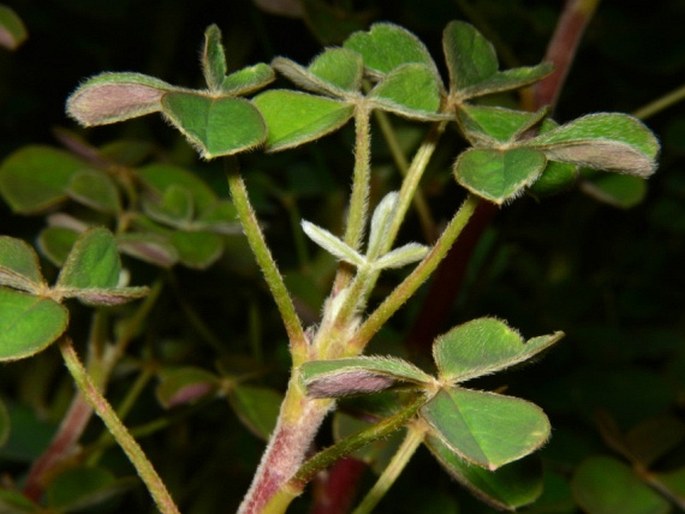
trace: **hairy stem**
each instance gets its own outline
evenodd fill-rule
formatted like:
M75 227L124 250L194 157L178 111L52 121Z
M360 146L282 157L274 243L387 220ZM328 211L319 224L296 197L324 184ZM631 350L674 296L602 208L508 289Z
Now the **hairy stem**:
M374 114L391 154L396 166L400 171L403 177L407 176L410 166L403 152L387 114L383 111L377 110ZM413 202L421 227L425 242L432 243L437 236L437 230L436 225L425 197L420 189L416 189L413 199Z
M299 378L294 371L282 404L277 424L271 436L251 485L238 510L238 514L258 514L282 512L297 494L290 490L287 486L292 477L297 473L324 418L335 403L331 400L316 400L307 397L298 382Z
M244 231L251 249L264 276L282 318L288 336L294 366L300 365L306 359L308 347L307 339L291 298L281 275L268 247L249 199L245 185L233 159L226 159L227 167L227 177L231 195Z
M375 507L384 496L402 472L417 449L424 439L424 431L409 424L405 438L387 466L372 488L352 514L368 514L372 512Z
M119 419L110 405L100 392L93 382L80 361L69 338L64 336L59 343L59 347L66 365L76 384L86 400L105 424L110 432L129 459L142 479L160 511L164 514L179 514L179 511L161 479L148 459L138 444L133 438Z

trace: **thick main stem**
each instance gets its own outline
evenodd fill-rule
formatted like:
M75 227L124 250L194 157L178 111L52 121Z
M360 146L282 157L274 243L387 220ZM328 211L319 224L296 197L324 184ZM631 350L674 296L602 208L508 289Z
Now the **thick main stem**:
M283 512L289 501L284 504L282 510L272 504L268 511L264 508L278 495L284 493L283 488L298 471L311 444L324 418L334 404L333 400L319 400L308 398L299 385L297 373L293 373L279 416L277 425L272 434L250 488L238 510L238 514L251 514ZM298 493L294 492L290 498Z

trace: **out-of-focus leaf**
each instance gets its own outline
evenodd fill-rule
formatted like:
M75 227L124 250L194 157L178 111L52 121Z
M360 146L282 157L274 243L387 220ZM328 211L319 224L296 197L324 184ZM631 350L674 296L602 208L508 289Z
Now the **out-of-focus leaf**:
M567 190L571 188L578 177L579 171L576 164L552 161L548 161L543 172L530 187L528 191L531 195L537 198L541 198L559 193Z
M167 164L155 163L137 169L137 174L142 182L160 199L169 187L175 186L179 186L188 190L192 195L196 213L199 217L206 211L213 208L217 200L216 194L210 189L206 183L191 172L177 166Z
M100 506L105 502L121 494L135 485L136 481L132 479L118 479L108 470L97 467L78 467L59 473L46 489L47 502L49 506L61 512L78 512L86 509Z
M625 434L625 441L633 456L647 468L659 459L685 441L685 423L674 417L668 416L662 416L643 421Z
M671 511L669 503L655 491L639 479L628 466L611 457L596 456L586 459L575 471L572 482L572 490L577 503L587 512L594 514L665 514Z
M15 50L27 39L28 33L24 24L20 17L10 7L0 4L0 45L10 50Z
M8 514L28 514L33 513L37 514L43 511L43 508L30 500L23 494L19 491L6 489L0 489L0 512Z
M218 385L218 378L212 373L200 368L192 367L185 367L181 368L163 370L159 375L160 382L156 390L156 395L158 400L163 407L167 409L181 405L190 404L194 403L215 391Z
M71 229L57 226L49 226L41 231L38 238L38 246L42 254L50 260L55 266L60 267L64 264L71 249L78 238L79 233Z
M117 243L119 250L123 253L149 263L155 265L165 268L169 268L178 262L179 256L178 251L171 243L168 238L159 234L138 232L124 233L117 236Z
M261 439L266 440L275 427L282 399L281 395L272 389L244 384L237 384L229 393L228 398L231 405L235 412L246 427L254 434Z
M0 345L0 361L11 361L31 356L41 351L57 339L66 329L69 318L68 311L60 304L52 300L38 297L3 287L0 287Z
M10 436L11 428L11 422L8 410L1 398L0 399L0 448L5 445Z
M647 191L647 185L645 179L630 175L621 175L610 173L597 173L585 177L580 183L580 188L583 192L599 201L613 206L619 208L628 209L634 207L642 202L646 195Z
M219 235L205 231L187 232L175 230L170 235L170 240L176 249L178 253L180 261L186 266L197 269L205 269L210 266L220 257L223 250L223 241Z
M542 471L539 461L525 460L511 463L494 471L490 471L464 461L437 438L429 435L424 443L451 476L480 499L496 508L503 510L513 510L534 502L541 494L543 490Z
M67 188L73 176L81 169L85 168L84 163L79 159L64 151L45 146L26 146L11 154L0 166L0 192L14 212L25 214L31 214L43 211L66 199L67 195Z
M284 90L271 90L260 94L253 99L254 103L262 114L268 128L267 151L278 151L297 146L321 137L339 128L347 122L353 115L353 106L331 99L299 92Z
M164 95L161 101L162 112L198 151L203 158L207 159L234 154L252 149L263 143L267 134L264 122L258 110L247 99L226 97L211 97L193 93L173 92Z
M111 178L101 172L91 171L81 171L72 176L67 190L67 194L76 201L101 212L112 214L119 212L121 208L119 193L116 185Z
M548 419L542 410L534 404L514 397L453 387L448 389L442 389L421 408L421 416L431 427L430 435L437 437L451 450L467 461L492 471L504 465L519 459L533 452L545 443L549 437L551 428Z

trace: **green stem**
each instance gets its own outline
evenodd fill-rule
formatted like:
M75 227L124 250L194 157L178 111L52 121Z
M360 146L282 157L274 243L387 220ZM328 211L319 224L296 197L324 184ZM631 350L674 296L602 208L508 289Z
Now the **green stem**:
M424 431L409 424L405 438L387 466L375 484L352 514L370 514L376 506L399 476L406 466L413 455L424 439Z
M645 105L634 112L633 115L638 118L643 120L653 116L679 102L685 99L685 85L683 85L661 97Z
M162 514L179 514L179 511L162 481L138 444L133 438L119 419L113 409L94 384L80 361L73 347L71 340L67 337L63 337L59 342L59 347L66 365L77 386L96 413L103 421L119 445L126 454L147 487L157 506Z
M251 249L264 276L282 318L289 340L294 367L306 360L308 348L307 339L291 298L280 273L268 247L249 199L245 185L234 159L225 159L227 166L227 177L231 195L244 231Z
M416 291L428 278L445 256L467 223L479 202L478 198L469 194L443 232L431 250L416 268L393 291L364 322L359 328L354 338L349 342L347 353L351 355L359 355L367 343L385 323Z
M397 210L392 223L391 228L385 239L385 243L381 250L381 255L388 252L392 247L394 243L409 206L416 193L421 178L436 148L440 138L446 127L446 122L440 122L433 125L415 155L403 181L399 194Z
M404 178L409 173L409 164L400 145L387 114L377 109L374 114L393 159ZM414 207L418 216L425 242L434 242L437 232L436 225L425 197L420 189L417 189L414 196L413 201Z
M395 414L366 429L345 438L334 445L318 453L304 463L290 482L290 489L300 490L319 472L324 470L340 459L373 442L386 437L407 424L407 423L426 402L426 398L421 396L412 403L405 407Z
M355 110L355 134L353 184L349 202L344 240L348 245L356 250L360 250L368 215L368 205L370 185L370 144L371 140L370 127L370 109L361 102ZM340 263L333 287L334 294L348 285L353 275L353 270L347 263Z
M118 337L115 345L114 356L112 360L112 367L124 355L128 345L138 334L146 324L148 320L150 312L154 306L161 292L163 285L163 281L160 277L153 284L148 294L130 318L123 324L123 328Z

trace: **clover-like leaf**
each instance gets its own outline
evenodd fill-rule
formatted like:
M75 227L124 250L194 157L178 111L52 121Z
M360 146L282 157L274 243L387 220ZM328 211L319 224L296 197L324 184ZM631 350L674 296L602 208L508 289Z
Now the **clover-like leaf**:
M56 286L74 288L113 288L118 286L121 267L114 237L106 228L93 228L79 237L71 251L64 266L61 271Z
M21 148L7 157L0 168L0 192L13 211L22 214L32 214L43 211L67 199L67 188L72 178L77 172L85 167L84 162L65 151L45 146L32 145Z
M110 124L134 118L156 112L161 110L161 100L166 92L182 90L159 79L139 73L121 73L105 72L88 79L75 90L67 101L66 108L69 115L84 126L92 126Z
M505 150L471 148L460 155L454 166L454 174L458 183L476 195L499 205L521 194L525 187L533 183L543 171L547 162L544 154L540 151L528 148L516 148Z
M646 178L656 170L656 160L659 150L659 143L651 131L640 121L629 115L617 113L598 113L585 116L545 132L526 142L527 145L541 149L550 160L569 162L596 169L616 171Z
M438 438L434 436L428 436L425 441L426 446L450 475L480 499L497 509L512 511L536 501L542 493L543 489L542 471L539 461L522 460L505 465L494 471L488 470L476 465L471 464L461 458Z
M481 144L492 147L494 143L507 143L517 138L524 132L537 124L547 114L547 109L543 108L534 113L495 106L477 105L464 105L457 113L459 123L466 137L474 144Z
M268 127L267 150L274 152L297 146L316 139L336 130L346 123L353 115L353 106L336 100L294 91L282 90L271 90L260 94L252 100L261 113Z
M10 50L15 50L27 39L28 35L25 25L19 16L10 8L4 5L0 5L0 45Z
M420 410L421 416L431 427L430 434L438 438L452 451L467 461L490 470L494 470L508 463L519 459L533 452L546 442L550 434L550 424L544 412L534 404L514 397L453 387L448 389L441 389Z
M389 23L376 23L367 31L354 32L343 44L344 48L353 50L361 54L364 60L364 64L368 71L380 77L405 64L418 63L426 65L432 72L438 81L439 75L436 65L425 46L415 35L403 28Z
M376 107L408 118L424 120L442 118L437 115L440 108L441 100L439 83L433 72L428 66L418 63L411 63L397 67L380 81L370 92L367 97L373 101Z
M30 292L36 292L41 290L46 285L40 267L38 256L33 248L22 240L6 236L0 236L0 285L8 286Z
M259 63L242 68L228 75L222 82L221 89L225 94L229 94L233 96L240 96L252 93L264 87L275 80L275 74L272 68L268 65L264 63Z
M226 77L227 71L227 63L220 30L217 25L213 24L206 29L201 61L203 74L208 87L210 91L217 91L221 90L223 82Z
M317 398L333 398L356 394L376 392L389 388L399 382L406 382L419 385L429 384L433 382L433 378L412 364L402 359L382 356L360 356L362 357L314 361L310 361L302 365L299 369L300 377L307 390L308 395Z
M340 98L347 98L360 90L363 71L363 64L361 56L354 51L342 48L331 48L326 50L314 59L307 68L283 57L278 57L273 60L272 66L296 84L303 88L313 92Z
M72 176L66 193L73 199L82 204L101 212L113 214L119 212L121 208L121 203L117 186L110 177L101 172L93 171L81 171Z
M518 332L509 327L506 323L494 318L480 318L462 324L437 338L433 347L433 354L441 379L452 383L460 382L495 372L520 363L549 347L563 336L562 332L533 338L525 342Z
M358 267L362 267L367 265L367 261L365 257L360 254L346 243L325 229L307 221L303 220L301 224L304 232L311 240L338 259Z
M147 295L148 289L144 287L120 287L119 283L121 271L121 265L115 239L112 233L105 228L97 227L88 230L81 235L73 246L59 275L55 289L56 293L63 298L75 297L89 305L117 305Z
M174 92L164 95L161 100L162 112L166 117L188 140L198 151L203 158L207 159L234 154L252 149L263 143L266 138L266 127L258 110L247 99L227 97L212 97L194 93Z
M494 75L498 70L499 65L494 47L487 39L470 24L460 21L451 21L443 31L443 47L450 80L450 90L461 90L479 83Z
M498 59L493 45L478 31L470 24L459 21L453 21L448 24L443 33L443 47L450 80L450 91L462 100L493 93L515 89L532 83L551 73L552 65L545 63L531 67L523 67L500 72Z
M0 361L11 361L31 356L41 351L61 336L66 329L69 318L68 311L62 305L50 299L39 297L0 286L0 324L3 328L0 332Z

